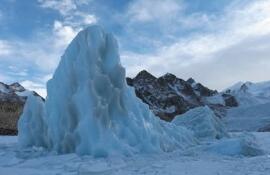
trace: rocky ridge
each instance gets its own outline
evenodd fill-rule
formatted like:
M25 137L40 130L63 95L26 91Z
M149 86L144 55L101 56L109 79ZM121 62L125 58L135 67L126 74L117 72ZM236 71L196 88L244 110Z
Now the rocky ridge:
M224 115L226 108L239 106L236 100L230 93L223 92L221 93L215 90L212 90L197 82L191 78L186 81L175 76L175 75L168 73L158 78L154 76L145 70L143 70L137 74L134 78L127 78L127 85L134 87L136 95L145 103L149 105L149 107L154 113L156 115L162 119L167 121L171 121L176 115L182 114L186 112L190 109L200 106L208 106L215 111L216 115L220 117Z

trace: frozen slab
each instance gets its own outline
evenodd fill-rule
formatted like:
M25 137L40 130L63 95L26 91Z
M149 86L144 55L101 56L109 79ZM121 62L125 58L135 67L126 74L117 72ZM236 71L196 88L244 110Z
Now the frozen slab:
M195 136L200 139L218 139L229 136L219 118L216 117L214 113L208 106L203 106L205 107L199 107L192 109L185 113L181 115L176 116L174 120L173 121L174 124L185 127L193 131Z
M256 138L256 137L251 134L244 133L234 137L227 139L223 139L219 141L209 145L205 148L206 151L212 153L210 152L215 153L220 155L233 156L248 156L250 157L255 156L262 155L265 153L264 152L260 147Z

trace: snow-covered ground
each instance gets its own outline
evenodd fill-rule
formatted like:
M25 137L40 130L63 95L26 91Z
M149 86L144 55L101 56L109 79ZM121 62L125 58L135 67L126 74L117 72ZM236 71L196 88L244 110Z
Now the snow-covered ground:
M262 149L267 150L264 155L254 157L236 156L226 156L207 151L201 151L208 146L202 145L184 152L176 151L169 153L135 155L130 157L94 158L90 156L78 156L75 154L55 155L54 153L48 153L39 148L28 150L20 150L17 146L17 137L0 136L0 175L58 175L63 174L68 175L72 174L76 175L105 174L125 175L132 174L136 175L140 174L181 175L242 175L265 175L270 174L270 158L269 154L270 142L270 133L252 133L257 139Z

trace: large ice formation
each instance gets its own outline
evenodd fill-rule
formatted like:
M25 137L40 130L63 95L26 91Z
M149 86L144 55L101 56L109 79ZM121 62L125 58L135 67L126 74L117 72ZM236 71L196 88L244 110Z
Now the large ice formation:
M185 113L181 115L176 116L174 120L173 119L173 123L179 126L183 126L193 131L195 136L200 139L219 139L223 137L227 137L228 135L220 119L216 117L214 113L208 106L203 106L205 107L199 107L192 109Z
M79 33L67 48L54 74L52 79L48 81L47 86L48 95L45 103L45 107L38 101L30 97L19 121L19 144L22 146L41 146L59 153L68 153L75 152L79 154L90 154L94 156L106 156L116 154L121 154L128 155L134 153L143 152L170 151L176 148L184 148L195 143L196 139L189 130L161 121L150 112L147 106L137 99L132 89L127 87L125 80L125 69L121 66L118 51L117 42L111 34L105 33L101 27L97 26L90 26Z

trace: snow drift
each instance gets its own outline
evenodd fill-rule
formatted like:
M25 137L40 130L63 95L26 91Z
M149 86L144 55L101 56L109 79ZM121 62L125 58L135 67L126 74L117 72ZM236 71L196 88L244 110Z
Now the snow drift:
M212 110L207 106L203 107L199 107L192 109L185 113L181 115L176 116L176 117L173 121L173 123L179 126L183 126L193 131L195 136L200 139L219 139L225 137L229 136L228 135L222 123L219 118L217 118Z
M134 153L143 152L170 151L176 148L184 148L195 143L196 141L191 132L184 128L180 127L161 121L150 112L147 106L137 99L132 89L128 88L125 81L125 69L121 66L118 51L117 43L113 36L103 31L102 27L96 26L91 26L80 32L70 44L66 50L52 79L48 81L47 86L48 95L44 106L38 101L33 98L29 98L19 122L19 144L24 147L31 146L41 146L59 153L70 153L75 152L79 154L90 154L94 156L106 156L116 154L128 155Z

